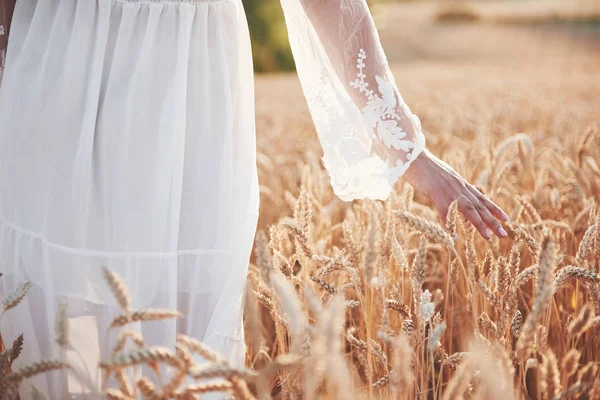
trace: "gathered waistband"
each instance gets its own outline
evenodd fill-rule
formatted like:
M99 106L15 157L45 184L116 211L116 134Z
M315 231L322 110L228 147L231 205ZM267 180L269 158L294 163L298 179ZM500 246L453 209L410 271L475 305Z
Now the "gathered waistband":
M186 4L192 4L213 3L236 2L241 0L111 0L118 3L127 3L150 4L177 4L181 3Z

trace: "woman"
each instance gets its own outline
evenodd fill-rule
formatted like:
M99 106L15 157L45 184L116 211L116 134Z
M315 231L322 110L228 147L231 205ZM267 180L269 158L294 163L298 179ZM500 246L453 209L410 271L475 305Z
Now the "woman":
M134 309L147 307L179 309L186 317L176 322L146 323L139 328L150 344L171 345L179 332L201 339L236 363L244 363L244 347L242 323L244 285L258 215L259 197L256 165L252 59L242 0L18 0L14 11L0 97L0 259L2 292L6 294L28 279L34 286L18 311L6 316L1 329L8 342L24 331L26 343L21 363L57 356L52 342L54 317L59 302L67 300L73 347L84 350L84 361L91 368L110 351L111 336L103 335L118 309L103 280L101 267L105 265L123 277L132 295ZM453 199L484 237L507 235L496 218L507 220L507 216L453 170L424 149L424 139L418 119L403 102L390 71L365 0L282 0L298 74L324 151L323 160L336 195L346 201L363 198L386 199L399 176L430 197L443 218ZM55 399L77 390L79 386L51 374L32 382ZM81 362L68 352L74 363Z

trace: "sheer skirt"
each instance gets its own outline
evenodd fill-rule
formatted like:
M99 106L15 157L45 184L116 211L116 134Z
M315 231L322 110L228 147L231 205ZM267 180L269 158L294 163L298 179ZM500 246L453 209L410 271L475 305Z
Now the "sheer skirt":
M173 345L178 331L195 337L218 349L238 365L244 362L242 318L246 273L258 215L258 186L255 157L253 74L249 36L242 4L236 0L189 1L55 0L23 0L16 3L0 96L0 255L1 295L6 295L28 279L34 284L24 303L6 315L1 328L6 343L25 333L25 349L16 366L60 355L53 341L54 317L59 302L67 299L73 346L84 353L84 361L93 371L99 359L109 353L116 334L104 335L118 309L102 277L102 265L120 274L130 290L134 308L178 308L186 317L178 321L145 323L138 327L150 344ZM32 383L55 398L78 392L80 386L53 373L34 379ZM74 353L68 355L74 363L82 363ZM26 398L30 385L23 385Z

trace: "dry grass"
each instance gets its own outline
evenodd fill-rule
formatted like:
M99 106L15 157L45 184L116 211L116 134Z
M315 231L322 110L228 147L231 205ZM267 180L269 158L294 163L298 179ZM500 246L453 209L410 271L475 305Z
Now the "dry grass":
M440 221L428 202L401 181L387 202L363 201L344 203L334 197L319 159L320 150L297 83L288 75L257 78L261 221L249 274L246 308L247 368L233 368L219 355L192 338L179 336L176 348L148 347L141 337L127 330L131 321L179 317L176 312L165 310L131 310L129 297L118 276L106 270L105 277L124 312L113 324L123 330L114 354L99 366L107 374L115 374L120 385L105 392L108 398L198 398L210 391L226 391L237 399L415 399L491 398L496 399L600 398L600 381L598 377L600 315L600 132L595 128L600 118L599 56L573 47L568 63L555 55L566 49L554 47L552 54L537 53L536 64L519 61L504 65L473 64L465 78L463 64L405 66L396 68L399 86L427 129L428 147L499 203L511 217L508 239L485 241L454 211L448 221ZM0 382L10 392L26 377L56 368L70 368L61 360L48 360L10 373L6 367ZM140 364L168 367L161 386L132 368ZM63 347L68 341L68 325L57 318L57 343ZM0 355L4 368L18 355L22 341ZM212 362L197 366L191 357L196 352ZM18 293L4 304L13 308L24 293Z

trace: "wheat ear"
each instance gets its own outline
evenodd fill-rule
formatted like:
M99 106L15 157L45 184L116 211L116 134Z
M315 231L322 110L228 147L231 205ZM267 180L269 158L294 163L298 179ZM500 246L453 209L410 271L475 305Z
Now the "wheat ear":
M126 286L122 279L114 272L110 270L106 267L103 267L104 278L112 292L119 305L123 310L129 312L131 305L131 298L128 291Z

